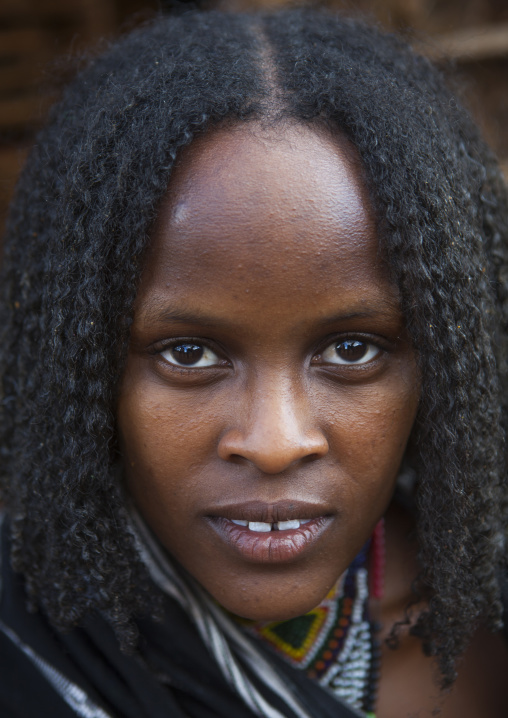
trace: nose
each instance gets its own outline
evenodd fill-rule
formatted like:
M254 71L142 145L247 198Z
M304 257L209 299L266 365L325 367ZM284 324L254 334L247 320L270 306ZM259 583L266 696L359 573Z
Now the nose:
M219 457L230 462L249 461L265 474L279 474L298 462L315 460L327 454L329 450L328 442L323 432L313 419L307 400L279 380L268 387L259 388L255 395L246 400L247 409L243 417L238 411L233 425L221 436L217 449Z

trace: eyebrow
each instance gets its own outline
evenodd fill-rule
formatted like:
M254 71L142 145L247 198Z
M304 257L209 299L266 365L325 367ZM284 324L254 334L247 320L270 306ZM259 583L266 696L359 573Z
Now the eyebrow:
M156 306L152 305L148 307L144 317L149 323L180 324L198 325L222 328L231 328L235 326L228 320L208 314L198 310L194 311L176 310L172 308L167 308L157 311ZM390 315L390 319L401 316L400 308L395 303L379 301L377 309L370 311L355 311L330 315L317 320L316 324L324 327L341 322L359 319L378 319Z
M160 323L169 324L195 324L226 328L231 326L230 322L221 318L209 315L198 310L190 312L183 310L176 310L167 308L157 311L157 307L150 304L144 314L147 321L152 324Z
M400 317L402 313L400 308L396 303L379 301L378 309L359 311L353 311L348 313L334 314L320 319L318 323L323 326L334 324L340 322L358 319L375 319L386 318L387 314L391 318L396 318Z

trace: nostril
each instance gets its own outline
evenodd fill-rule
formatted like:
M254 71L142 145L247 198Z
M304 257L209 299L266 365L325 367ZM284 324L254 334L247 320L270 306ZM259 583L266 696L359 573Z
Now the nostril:
M310 463L317 460L323 455L317 452L313 453L302 457L301 461L304 463Z
M264 473L269 474L278 474L299 463L309 463L317 460L328 453L328 443L323 437L313 441L309 440L298 443L264 439L257 437L250 436L245 439L236 433L222 437L219 443L217 451L219 457L228 462L239 465L249 463Z
M218 441L217 452L220 458L231 463L240 464L247 461L265 474L278 474L300 462L312 462L327 454L329 450L327 438L318 426L306 428L303 424L310 417L300 412L288 411L278 406L277 411L268 412L265 401L262 414L251 418L242 429L237 426L227 429Z
M228 456L226 460L227 460L232 463L240 465L247 463L249 463L249 460L245 457L239 454L235 454L233 453ZM225 457L220 457L223 458Z

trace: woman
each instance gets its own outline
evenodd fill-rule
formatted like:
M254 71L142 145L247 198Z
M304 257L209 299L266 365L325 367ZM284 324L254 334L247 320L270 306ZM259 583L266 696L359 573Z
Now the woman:
M3 491L7 514L3 529L2 704L5 715L100 716L345 716L366 713L393 717L442 708L442 716L500 715L506 702L503 679L508 663L501 631L506 504L502 388L506 339L506 194L496 163L430 63L396 40L362 24L319 12L294 11L265 15L198 13L161 19L125 38L80 73L57 105L25 168L9 218L2 283ZM382 517L386 517L387 567L382 593Z

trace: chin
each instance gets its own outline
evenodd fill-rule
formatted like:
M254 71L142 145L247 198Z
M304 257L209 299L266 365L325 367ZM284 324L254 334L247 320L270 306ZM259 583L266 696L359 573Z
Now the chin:
M256 601L230 600L226 601L214 596L225 610L240 618L257 622L275 622L288 620L312 611L327 595L329 589L325 589L322 596L302 597L297 600L288 601L286 595L285 600L276 601L272 600L266 600L266 595L270 596L269 592L265 593L262 600Z

